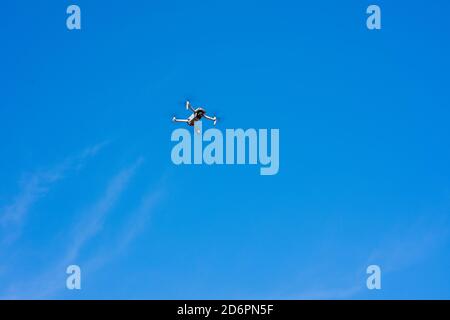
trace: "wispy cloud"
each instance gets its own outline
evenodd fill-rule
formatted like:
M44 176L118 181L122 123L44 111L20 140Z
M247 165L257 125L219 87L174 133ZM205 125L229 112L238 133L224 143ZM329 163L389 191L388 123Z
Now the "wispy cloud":
M80 251L87 241L88 241L100 231L105 221L107 215L115 206L120 196L128 185L130 180L138 168L142 164L143 159L139 158L130 167L126 168L117 174L109 183L105 192L99 200L95 203L92 206L84 215L85 219L72 230L72 238L74 239L65 257L63 264L69 263L78 257Z
M160 189L158 190L149 192L148 194L144 196L139 207L131 216L131 218L125 226L124 230L118 240L119 244L118 245L119 250L122 250L128 246L138 235L142 233L149 220L151 216L152 211L158 202L161 198L164 190Z
M69 231L68 236L71 240L62 256L56 261L44 272L25 285L21 286L17 284L13 284L9 289L7 293L6 299L22 298L24 297L37 299L48 298L64 288L64 272L67 266L73 264L77 264L80 254L83 249L102 229L108 214L113 210L139 167L142 163L143 159L139 158L130 166L123 169L117 174L111 178L106 187L104 192L96 201L80 214L81 218L81 222L77 224ZM143 201L142 212L154 202L151 197ZM134 231L130 229L131 237Z
M371 253L368 259L368 264L377 264L383 267L383 272L394 272L401 270L421 261L444 244L448 239L450 230L447 215L433 215L433 220L428 217L422 217L414 222L408 224L406 228L402 226L384 239L380 246L374 249Z
M9 230L3 233L3 242L10 243L19 237L20 233L20 228L34 204L48 193L54 184L63 179L68 172L72 170L77 170L81 169L89 158L97 154L100 149L105 146L108 142L104 142L90 147L75 155L70 156L65 159L51 168L34 172L25 176L20 182L21 187L19 192L10 203L0 209L0 228Z
M153 190L144 195L137 209L132 212L129 219L124 225L123 230L118 235L116 239L112 239L112 244L109 245L109 250L102 251L101 253L84 262L85 270L89 270L91 273L97 270L103 266L109 261L123 253L129 246L145 229L157 204L159 203L165 192L164 187L159 186L158 190Z
M322 283L317 287L302 292L290 298L294 299L344 299L357 298L366 288L365 280L367 279L366 268L370 265L375 264L380 266L383 275L398 272L418 263L440 248L443 248L448 240L450 230L447 215L438 216L434 215L432 220L423 217L413 222L406 223L384 236L381 242L368 253L367 258L358 266L339 276L349 280L348 285L339 287L327 287ZM319 280L321 275L315 275Z
M305 300L325 300L334 299L336 300L349 299L353 297L362 290L362 285L356 285L343 288L338 288L318 289L305 292L299 295L294 297L294 299Z

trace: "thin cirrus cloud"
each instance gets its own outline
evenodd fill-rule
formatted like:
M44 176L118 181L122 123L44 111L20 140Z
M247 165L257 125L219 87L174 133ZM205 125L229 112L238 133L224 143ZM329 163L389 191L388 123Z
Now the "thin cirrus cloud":
M122 195L126 190L131 180L143 162L143 158L139 158L131 165L123 169L110 179L102 195L81 214L81 222L74 226L68 233L70 239L74 239L68 245L61 257L52 263L50 267L30 281L20 284L14 283L10 286L5 299L22 298L42 299L52 297L65 288L65 270L69 265L79 263L79 257L81 252L93 237L100 233L109 213L115 208ZM149 217L152 210L157 203L162 191L160 189L157 191L152 191L144 195L141 202L125 224L125 227L115 241L119 244L107 252L96 256L83 262L83 270L88 269L94 271L123 251L142 230Z
M30 211L35 203L47 195L50 190L57 182L61 180L72 170L78 170L82 168L88 159L96 155L108 142L103 142L87 148L78 154L67 157L63 161L52 167L46 170L39 170L26 176L21 182L21 189L11 202L2 208L0 208L0 228L4 229L2 241L9 244L15 240L20 236L20 227L25 221Z
M85 244L100 231L105 221L107 214L114 208L120 197L128 185L132 177L143 162L143 158L138 158L131 166L124 169L111 179L103 195L88 209L84 215L84 220L73 229L71 233L74 240L67 251L66 256L63 260L63 264L69 263L77 258L81 249Z
M128 214L129 218L124 222L122 230L118 232L118 236L110 241L106 250L99 250L92 256L86 260L82 261L83 269L91 275L110 261L122 254L137 237L144 231L155 208L159 204L165 193L165 183L159 183L157 189L152 189L143 195L140 202L135 210ZM108 205L99 207L108 207L107 211L97 211L94 209L88 216L87 224L82 227L74 228L73 234L77 234L82 230L78 236L85 240L77 242L70 247L65 257L60 264L59 269L66 268L68 265L78 263L79 253L90 238L99 233L106 218L108 212L114 208L113 202ZM143 160L139 158L134 165L120 173L110 184L104 198L99 200L92 208L96 208L100 203L104 203L111 196L105 196L112 190L121 191L116 193L114 204L119 199L120 193L123 193L128 182ZM58 284L53 286L49 286L50 290L46 293L46 297L50 297L58 292ZM92 213L95 215L94 220L90 219Z
M92 273L99 269L107 263L121 254L126 251L130 244L144 231L153 212L156 206L159 204L165 193L165 188L160 186L157 190L152 190L143 196L139 205L130 215L130 218L126 221L122 230L116 238L112 240L113 244L109 245L108 250L104 250L99 254L97 254L83 263L83 270L87 270Z
M380 247L374 250L368 259L370 264L378 264L383 267L383 272L395 272L401 270L421 261L429 255L440 252L439 250L444 248L449 239L450 227L447 214L433 214L432 218L425 216L420 217L412 223L407 226L403 226L384 239Z
M349 280L347 286L314 288L288 298L299 299L345 299L358 298L367 289L366 284L367 275L366 270L369 265L375 264L381 267L382 275L390 274L401 271L425 259L432 254L446 254L441 250L445 248L449 239L450 229L446 215L433 215L433 222L423 216L412 223L399 226L391 232L385 235L379 245L369 252L368 258L360 265L356 268L350 269L347 278L345 273L341 275Z

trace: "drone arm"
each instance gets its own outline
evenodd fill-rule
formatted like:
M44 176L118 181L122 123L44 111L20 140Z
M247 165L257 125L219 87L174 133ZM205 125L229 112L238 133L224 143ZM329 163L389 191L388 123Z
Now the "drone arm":
M186 119L178 119L175 117L173 117L172 121L175 122L181 122L186 123L189 121Z
M213 121L213 124L216 125L217 119L214 115L214 117L210 117L205 114L204 117L208 120Z
M209 120L214 121L216 121L216 117L213 117L207 116L205 113L204 117Z
M190 109L192 112L195 112L195 110L191 105L189 101L186 101L186 110Z

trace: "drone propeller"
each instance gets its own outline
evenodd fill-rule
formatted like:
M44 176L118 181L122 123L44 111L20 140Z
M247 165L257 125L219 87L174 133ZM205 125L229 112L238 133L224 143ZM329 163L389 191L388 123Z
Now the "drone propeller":
M217 122L223 122L224 120L225 119L221 116L222 117L216 117L214 114L215 121L214 119L214 124L215 126Z
M178 107L179 109L182 105L186 110L187 108L187 101L191 102L194 100L190 97L183 97L176 99L175 103L175 107L179 110ZM180 110L182 111L182 109Z

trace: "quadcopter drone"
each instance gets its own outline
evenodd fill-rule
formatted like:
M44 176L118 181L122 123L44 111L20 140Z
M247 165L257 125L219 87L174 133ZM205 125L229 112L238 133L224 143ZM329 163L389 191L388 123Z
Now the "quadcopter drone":
M181 122L186 123L190 126L194 126L196 122L200 120L204 117L208 120L213 121L213 124L216 125L217 119L214 115L214 117L210 117L206 115L206 110L200 107L194 109L191 105L189 101L186 101L186 110L190 110L194 113L187 118L188 119L178 119L174 116L172 120L174 122Z

